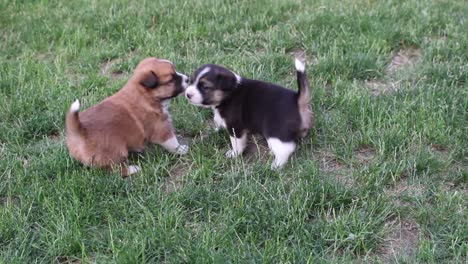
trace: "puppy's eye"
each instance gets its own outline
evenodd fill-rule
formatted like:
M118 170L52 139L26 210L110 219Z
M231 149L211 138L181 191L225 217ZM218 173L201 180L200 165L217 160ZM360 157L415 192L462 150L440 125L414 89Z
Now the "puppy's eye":
M206 90L211 89L211 86L207 86L206 84L202 83L201 84L200 82L199 87L201 90Z

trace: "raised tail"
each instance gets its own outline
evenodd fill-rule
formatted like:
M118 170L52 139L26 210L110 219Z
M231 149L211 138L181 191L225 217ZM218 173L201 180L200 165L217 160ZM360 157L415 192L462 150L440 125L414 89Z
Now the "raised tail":
M79 113L78 113L80 106L79 100L75 100L77 101L74 101L70 107L70 108L66 115L66 133L69 135L80 135L81 133L81 124L79 118Z
M298 102L299 112L301 119L301 137L305 137L308 131L312 125L312 113L310 103L310 96L309 85L305 70L305 64L296 58L295 60L295 64L297 76L298 90Z

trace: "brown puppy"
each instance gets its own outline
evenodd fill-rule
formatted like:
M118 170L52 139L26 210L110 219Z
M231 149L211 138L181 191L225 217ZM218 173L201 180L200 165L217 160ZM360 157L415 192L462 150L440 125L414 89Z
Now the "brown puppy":
M139 63L133 74L124 87L115 94L105 99L96 105L80 113L78 112L80 105L78 100L72 104L66 116L66 143L71 155L85 165L101 167L110 170L118 168L123 176L127 176L140 170L139 166L126 166L128 153L132 151L142 151L146 142L159 144L172 153L181 154L186 154L188 150L187 146L179 144L174 132L169 114L166 109L166 102L184 91L188 84L188 77L177 72L171 62L154 58L146 58Z

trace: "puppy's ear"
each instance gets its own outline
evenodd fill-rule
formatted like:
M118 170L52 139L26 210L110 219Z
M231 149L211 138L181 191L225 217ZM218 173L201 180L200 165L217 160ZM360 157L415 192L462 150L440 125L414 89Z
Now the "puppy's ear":
M217 81L218 87L220 87L224 89L231 89L235 88L237 84L237 80L234 74L230 72L226 71L220 71L217 75Z
M144 74L142 80L140 80L140 84L145 87L149 89L151 89L156 88L159 84L159 80L157 76L153 71L149 71L149 72Z

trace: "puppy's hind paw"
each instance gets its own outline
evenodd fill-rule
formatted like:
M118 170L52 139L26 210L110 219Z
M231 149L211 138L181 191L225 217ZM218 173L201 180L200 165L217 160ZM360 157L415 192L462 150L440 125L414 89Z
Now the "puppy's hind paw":
M130 175L138 172L142 170L141 169L139 166L135 165L132 165L128 166L127 170L127 174Z
M226 157L229 158L234 158L238 156L239 154L238 152L231 149L232 150L228 150L225 154Z
M179 145L176 150L175 153L180 155L184 155L188 153L189 147L186 145Z
M271 165L271 170L278 171L282 169L284 164L278 164L274 161Z

